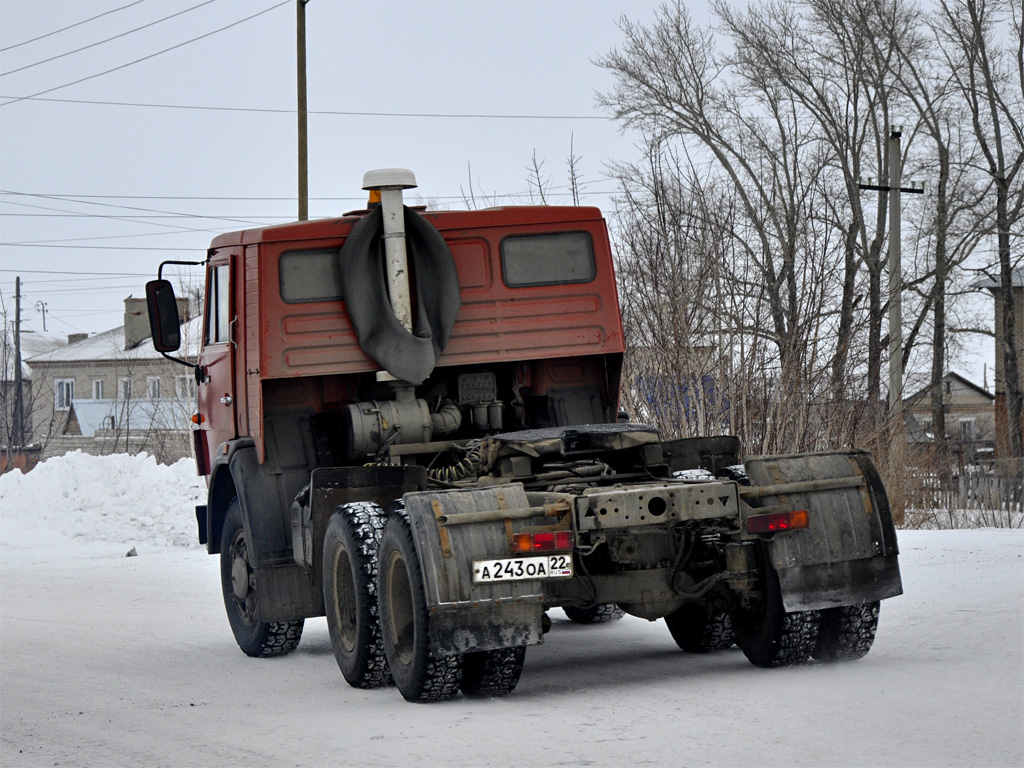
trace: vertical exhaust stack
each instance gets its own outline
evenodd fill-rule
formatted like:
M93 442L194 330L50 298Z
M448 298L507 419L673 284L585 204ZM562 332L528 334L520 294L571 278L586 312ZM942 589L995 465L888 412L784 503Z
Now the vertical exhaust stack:
M364 173L363 190L380 192L383 223L388 290L393 310L397 318L407 331L412 332L413 328L411 309L411 303L405 235L403 190L418 187L413 172L406 169L380 169Z

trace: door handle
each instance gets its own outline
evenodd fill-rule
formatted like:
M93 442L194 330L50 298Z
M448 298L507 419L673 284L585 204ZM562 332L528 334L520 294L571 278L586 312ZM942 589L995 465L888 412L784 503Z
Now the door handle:
M226 406L230 405L232 402L232 397L226 393L221 399L220 397L220 402Z

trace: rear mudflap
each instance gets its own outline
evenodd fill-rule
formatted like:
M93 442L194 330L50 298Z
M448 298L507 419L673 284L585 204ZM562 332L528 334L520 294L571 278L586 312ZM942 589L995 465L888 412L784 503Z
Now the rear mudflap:
M464 524L447 525L438 521L470 513L522 510L530 506L521 483L485 489L416 492L404 497L419 558L428 608L431 614L430 630L432 651L442 654L463 653L542 643L543 582L539 579L477 584L473 580L473 560L509 557L508 523L499 518ZM515 525L551 523L541 515L534 518L516 519Z
M775 533L766 546L768 559L779 576L784 607L789 611L818 609L871 602L902 594L896 535L887 495L869 453L865 451L838 451L832 452L753 458L744 462L752 487L744 492L745 500L751 507L744 516L769 508L776 510L808 510L808 529ZM850 479L846 487L828 487L828 481Z

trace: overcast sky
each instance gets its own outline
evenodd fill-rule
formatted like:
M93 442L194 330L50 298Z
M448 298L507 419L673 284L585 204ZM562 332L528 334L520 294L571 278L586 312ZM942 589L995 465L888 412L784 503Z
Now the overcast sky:
M122 324L123 298L139 294L161 260L201 258L215 233L296 219L296 0L0 0L0 294L10 314L16 274L23 278L23 327L41 328L43 303L49 332L99 332ZM595 108L595 93L612 85L609 75L591 62L620 42L619 17L650 22L658 3L621 0L413 2L310 0L307 6L310 218L334 216L363 205L362 175L375 167L408 167L420 183L412 199L438 207L462 207L471 182L478 204L528 203L527 170L534 152L551 187L548 203L569 203L566 163L571 147L581 161L585 203L611 210L607 162L636 159L636 140ZM970 361L958 368L983 384L983 367L994 359L990 340L984 340ZM693 0L688 4L697 21L708 22L707 0Z
M120 324L124 296L137 294L163 258L200 258L215 233L296 218L295 0L127 0L80 2L4 0L0 3L0 183L1 283L5 305L12 302L15 275L24 281L23 315L32 327L42 327L37 302L46 302L48 330L98 332ZM587 203L606 207L613 184L604 177L605 162L633 158L634 141L594 107L594 93L611 82L591 61L619 42L618 17L651 20L654 2L352 2L311 0L307 6L310 217L328 217L362 206L361 179L367 169L404 166L416 172L421 198L438 207L460 207L472 173L473 189L481 203L525 202L527 172L534 150L555 195L548 202L568 202L566 160L572 147L581 160ZM420 115L406 117L316 113L321 111ZM166 108L71 102L67 100L162 105ZM195 107L278 110L274 112L203 110ZM505 115L509 117L431 117L427 115Z

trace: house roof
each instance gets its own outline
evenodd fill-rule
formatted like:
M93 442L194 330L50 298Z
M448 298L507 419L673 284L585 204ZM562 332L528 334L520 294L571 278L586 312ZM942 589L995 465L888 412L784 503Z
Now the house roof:
M980 279L973 284L973 287L991 290L1001 288L1001 282L998 273L993 274L986 274ZM1013 287L1024 287L1024 263L1011 270L1011 279Z
M27 326L23 320L19 339L21 348L22 372L23 379L31 380L31 371L27 362L30 358L47 353L67 344L67 336L46 332L39 332ZM3 364L4 362L3 381L14 381L14 336L12 330L7 329L4 344Z
M994 402L995 396L980 386L961 375L952 371L948 371L943 378L944 381L954 379L963 385ZM926 399L930 394L930 386L926 386L904 399L904 404L909 406L922 399Z
M168 398L158 399L135 399L130 401L107 399L72 399L68 423L77 423L81 434L88 437L94 436L96 431L102 429L129 427L133 432L163 430L185 431L191 428L190 411L187 406L183 407L182 401Z
M28 362L33 365L68 362L119 361L127 359L136 360L155 360L162 359L162 355L154 349L149 337L129 350L124 350L124 327L120 326L68 345L33 357ZM179 352L179 356L194 359L198 354L199 340L202 330L202 317L197 317L182 325L183 348Z

